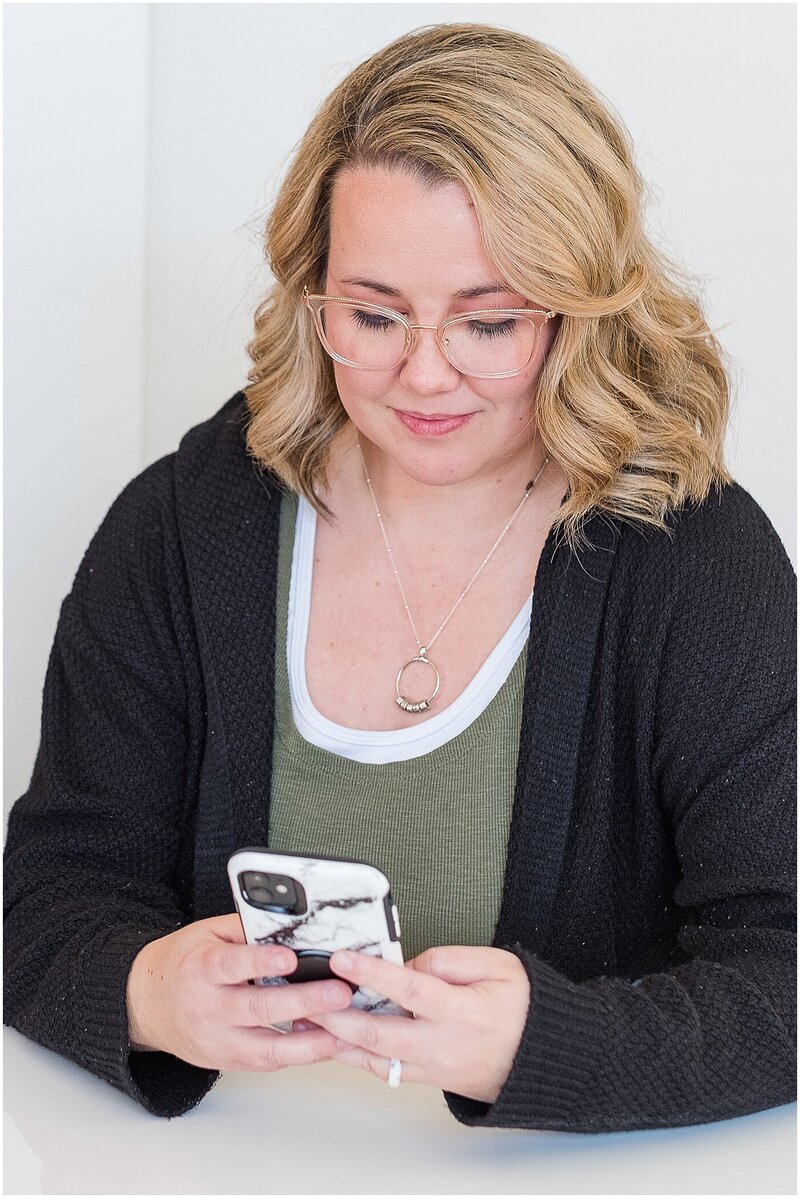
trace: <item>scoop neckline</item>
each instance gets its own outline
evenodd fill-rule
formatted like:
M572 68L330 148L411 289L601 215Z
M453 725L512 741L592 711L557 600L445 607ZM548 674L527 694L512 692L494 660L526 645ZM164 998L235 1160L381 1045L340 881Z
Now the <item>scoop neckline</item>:
M489 685L507 654L506 641L518 639L520 643L511 667L505 674L506 679L510 676L527 639L534 594L533 589L522 607L483 664L458 697L442 711L417 725L402 729L374 730L353 728L328 719L315 706L308 691L305 660L310 612L310 588L306 588L302 607L295 608L295 634L291 639L289 651L302 647L302 663L293 657L294 670L288 675L292 696L303 718L322 735L338 742L368 746L408 746L445 732L449 726L459 721L480 692ZM303 495L293 496L296 512L292 557L298 552L298 535L301 552L305 536L312 540L312 561L317 519L316 511Z

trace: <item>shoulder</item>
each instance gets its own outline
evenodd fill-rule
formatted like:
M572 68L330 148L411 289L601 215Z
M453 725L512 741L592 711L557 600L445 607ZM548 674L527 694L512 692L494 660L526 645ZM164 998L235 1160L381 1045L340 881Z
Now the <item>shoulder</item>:
M225 508L232 510L252 505L257 495L261 504L267 497L272 502L279 503L282 491L274 475L260 466L248 450L246 438L250 415L245 393L239 390L209 419L191 428L182 438L175 457L175 478L176 498L179 509L187 519L202 518L203 511Z
M651 674L659 662L663 668L678 654L688 675L705 668L714 676L724 661L739 661L741 654L778 663L789 687L795 641L796 575L779 536L760 504L736 482L712 491L701 503L688 504L667 514L667 531L613 519L616 534L614 555L606 598L605 621L607 632L633 670Z
M221 490L230 489L244 473L253 473L247 457L244 429L248 418L245 395L239 391L209 419L191 428L182 438L178 449L159 458L128 482L112 503L91 540L76 577L76 583L109 576L113 571L123 569L129 575L139 570L145 574L152 563L180 553L181 498L202 484L203 477L217 480Z
M239 391L229 398L212 416L189 429L181 439L177 454L177 465L181 470L188 471L200 468L210 458L237 457L246 456L245 433L249 417L245 392Z
M735 482L711 490L702 502L684 505L667 513L665 531L627 523L617 524L620 534L617 549L617 573L629 582L633 574L660 596L675 594L692 595L700 602L704 592L709 595L721 589L749 590L762 588L767 579L784 588L793 589L796 582L794 571L777 531L760 505L740 484Z
M252 504L254 494L262 505L265 499L279 503L282 492L274 476L261 468L248 452L246 441L249 413L245 393L237 392L212 416L189 429L181 438L178 448L150 465L128 483L113 502L90 545L88 553L126 543L129 550L134 548L133 540L152 542L165 533L177 539L180 531L204 524L224 510L233 513L244 504Z
M720 488L713 488L702 503L685 506L670 514L670 523L675 532L674 543L680 548L704 544L716 546L720 551L736 550L742 552L765 550L789 560L777 533L765 512L749 492L735 481Z
M619 535L605 617L619 638L615 642L635 673L666 679L664 694L673 696L675 710L699 703L698 690L708 691L709 711L717 704L747 703L766 686L770 703L789 704L794 688L796 576L779 536L763 509L743 487L733 482L698 503L673 512L669 515L670 534L648 528L645 534L626 525Z
M89 543L75 581L88 574L119 568L124 563L128 567L162 542L165 528L169 523L174 511L173 491L174 453L164 456L147 467L128 483L114 500Z

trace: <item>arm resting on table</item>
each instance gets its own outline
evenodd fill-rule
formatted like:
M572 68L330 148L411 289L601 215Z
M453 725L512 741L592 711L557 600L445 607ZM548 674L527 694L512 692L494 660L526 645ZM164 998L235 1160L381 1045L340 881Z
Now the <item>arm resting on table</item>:
M191 636L191 620L172 505L172 459L164 458L135 479L117 499L89 547L60 615L45 682L40 746L29 789L11 811L5 856L5 1023L93 1072L159 1115L178 1115L198 1102L218 1076L163 1053L132 1053L128 1038L126 983L133 958L144 944L188 922L190 915L178 896L179 854L197 771L196 753L188 743L189 704L202 703L202 687L185 647Z
M509 1079L491 1107L447 1093L448 1106L459 1120L471 1124L597 1132L701 1123L742 1115L792 1101L796 1095L796 759L795 576L774 530L746 493L728 495L737 505L736 534L717 535L718 508L707 510L704 552L686 555L687 569L677 570L661 657L651 769L653 792L670 824L682 875L672 897L682 916L677 940L685 961L635 979L600 976L576 984L521 945L509 945L525 965L532 988L528 1019Z

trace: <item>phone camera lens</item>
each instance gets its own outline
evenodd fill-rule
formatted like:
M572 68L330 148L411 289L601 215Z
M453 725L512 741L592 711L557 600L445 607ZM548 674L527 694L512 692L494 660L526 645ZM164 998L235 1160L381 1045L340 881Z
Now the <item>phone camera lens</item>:
M239 883L243 899L250 905L259 909L287 915L297 915L305 913L307 909L304 892L300 883L288 875L267 873L262 871L244 871L239 877Z

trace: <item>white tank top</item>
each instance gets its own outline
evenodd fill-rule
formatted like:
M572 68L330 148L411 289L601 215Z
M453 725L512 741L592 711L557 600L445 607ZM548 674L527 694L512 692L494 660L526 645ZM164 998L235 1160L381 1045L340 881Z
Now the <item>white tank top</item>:
M287 661L293 718L298 731L305 740L323 749L357 761L376 764L411 759L425 755L455 737L471 724L495 697L509 676L527 641L533 600L532 593L505 634L460 696L442 711L418 725L403 729L382 731L352 729L329 720L314 707L308 691L305 664L311 601L311 589L317 516L316 509L302 496L298 496L287 620Z

